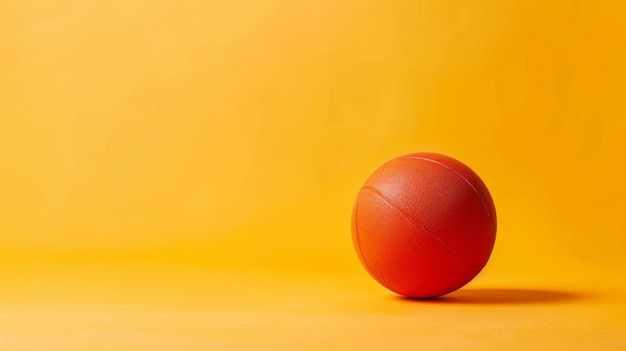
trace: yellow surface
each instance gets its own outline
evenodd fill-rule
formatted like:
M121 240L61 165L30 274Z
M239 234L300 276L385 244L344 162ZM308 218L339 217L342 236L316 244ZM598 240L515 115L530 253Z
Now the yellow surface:
M82 265L38 267L14 264L2 267L1 273L12 278L3 286L0 349L5 350L374 350L530 350L623 350L626 345L625 287L607 279L581 280L553 277L533 278L507 275L484 274L465 288L438 300L416 301L403 299L374 284L366 274L341 275L324 273L265 270L222 270L194 267L173 267L169 265Z
M626 146L626 65L625 2L619 1L154 1L0 0L0 350L119 350L468 349L626 349ZM439 301L419 302L394 298L365 274L353 251L349 233L352 201L367 176L389 158L416 151L442 152L464 161L482 177L494 197L498 214L498 238L492 259L484 272L466 288Z

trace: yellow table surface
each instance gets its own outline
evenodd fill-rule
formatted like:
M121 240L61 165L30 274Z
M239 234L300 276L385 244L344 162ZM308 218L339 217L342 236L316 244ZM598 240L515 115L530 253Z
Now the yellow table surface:
M131 264L123 266L97 265L57 265L7 264L2 266L0 309L1 327L0 350L360 350L623 350L626 346L626 288L616 282L552 279L537 280L526 277L500 277L487 271L465 288L439 299L422 301L405 299L386 291L365 274L335 274L265 269L257 272L193 267Z

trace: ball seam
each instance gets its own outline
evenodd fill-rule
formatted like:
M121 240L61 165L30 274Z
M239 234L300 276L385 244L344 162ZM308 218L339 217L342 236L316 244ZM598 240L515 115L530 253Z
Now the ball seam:
M436 236L433 231L429 229L424 225L418 226L410 216L397 206L389 199L376 189L370 186L362 187L362 190L368 190L372 192L379 197L389 205L400 213L403 218L420 233L429 237L436 243L449 252L458 259L463 262L474 268L482 268L481 266L470 261L448 245Z
M359 228L358 221L358 211L360 199L362 190L358 194L354 210L354 234L357 248L363 264L366 266L367 270L375 279L384 286L387 287L388 285L382 277L378 269L373 269L372 265L365 256L365 254L361 246L359 235L358 226Z
M467 183L477 195L481 202L490 220L490 231L492 236L496 236L494 224L494 219L488 205L486 204L485 200L481 194L476 188L467 178L457 171L451 167L445 164L432 159L427 158L419 156L408 156L404 158L411 159L418 159L431 162L439 165L453 172Z

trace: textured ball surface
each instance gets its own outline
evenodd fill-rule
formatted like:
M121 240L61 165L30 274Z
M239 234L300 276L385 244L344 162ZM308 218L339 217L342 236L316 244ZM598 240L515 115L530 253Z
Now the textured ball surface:
M443 155L431 153L416 153L393 159L382 166L368 179L360 191L354 206L352 220L352 234L354 246L364 267L379 283L398 294L418 298L436 297L454 291L471 281L487 263L494 245L496 230L496 215L493 201L484 183L469 167L454 159Z

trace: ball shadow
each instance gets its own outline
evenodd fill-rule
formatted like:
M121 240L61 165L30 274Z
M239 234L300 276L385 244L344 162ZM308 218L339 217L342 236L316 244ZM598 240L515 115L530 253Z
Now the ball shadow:
M529 304L552 303L569 302L589 297L577 292L535 289L514 289L504 288L484 289L464 289L436 298L421 299L402 296L396 296L396 299L419 303L465 304Z

